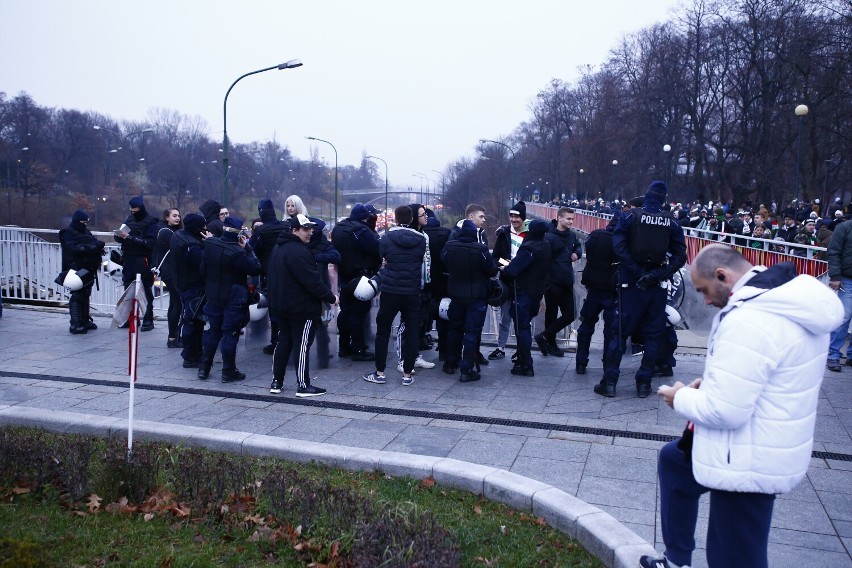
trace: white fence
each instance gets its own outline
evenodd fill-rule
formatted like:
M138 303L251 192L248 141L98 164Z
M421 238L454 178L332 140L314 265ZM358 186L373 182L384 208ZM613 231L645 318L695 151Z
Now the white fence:
M45 305L66 305L69 298L69 290L53 282L61 270L61 251L58 239L58 230L24 228L9 226L0 226L0 289L4 298L29 303ZM106 243L104 259L92 292L91 301L92 308L103 313L112 313L115 306L123 291L120 273L111 276L106 270L106 261L111 250L119 248L111 232L93 232L95 236ZM165 315L168 305L168 290L157 280L154 291L155 295L154 308L155 314Z

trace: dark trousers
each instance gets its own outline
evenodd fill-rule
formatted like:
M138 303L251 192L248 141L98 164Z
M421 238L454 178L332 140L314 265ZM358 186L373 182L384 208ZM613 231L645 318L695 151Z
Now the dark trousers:
M273 379L283 379L286 372L286 368L293 352L294 356L294 367L299 388L305 388L310 385L309 359L310 348L314 340L317 328L322 326L320 319L278 319L279 327L277 342L273 356Z
M172 279L164 280L166 288L169 292L169 302L167 314L168 326L168 338L175 338L179 336L179 327L182 311L182 304L179 290Z
M202 349L202 340L204 328L203 313L203 292L199 289L190 289L180 293L182 307L181 322L181 335L183 346L181 356L185 361L196 362L200 360Z
M515 297L510 305L511 315L515 325L515 332L518 348L519 357L518 363L531 367L533 366L533 362L531 354L532 335L531 332L531 322L533 318L538 312L541 298L540 296L533 298L526 292L522 290L517 290Z
M573 322L575 318L574 295L573 285L554 284L550 283L547 288L544 295L545 303L544 325L543 336L549 341L554 341L557 334L562 330ZM557 317L557 311L561 314Z
M578 329L577 338L578 345L576 355L576 363L580 365L588 365L591 340L601 313L603 314L604 328L604 335L602 360L604 364L604 373L606 377L607 362L606 351L610 347L616 332L616 296L614 291L606 291L588 290L586 298L580 311L580 319L581 323ZM618 377L618 369L616 368L614 377Z
M770 525L775 498L773 494L731 492L710 489L698 483L693 476L691 463L687 462L682 451L677 448L677 440L665 445L660 452L658 467L661 502L661 528L666 549L665 554L668 559L677 565L691 565L695 543L694 536L698 514L700 496L710 490L710 507L707 540L707 560L709 568L768 568L767 548Z
M204 308L204 313L207 317L209 326L204 332L202 342L203 347L201 364L208 368L218 347L222 351L223 371L236 370L236 353L240 332L242 328L248 320L247 313L248 307L246 303L236 303L240 300L235 298L235 301L224 304L207 303ZM247 301L247 292L243 291L240 296L243 302ZM236 295L232 292L232 296Z
M674 356L674 353L678 345L678 340L676 331L674 327L666 323L664 334L661 336L658 359L658 365L667 365L671 367L676 366L676 360Z
M402 295L382 292L379 302L379 307L376 319L376 340L375 351L377 372L385 372L388 347L392 324L398 312L401 318L400 324L405 326L402 339L403 368L405 372L411 373L418 354L418 336L421 319L421 309L420 294Z
M452 300L449 309L448 335L447 344L446 362L457 367L463 372L468 372L474 368L476 355L479 347L479 341L487 313L487 304L485 300L474 301L466 303L456 300Z
M635 376L636 383L650 383L653 377L660 350L660 339L665 330L666 322L665 308L666 302L666 291L657 286L642 290L632 285L621 289L618 303L616 324L618 328L606 352L609 375L605 373L604 378L607 382L616 383L618 378L621 359L626 348L626 339L639 331L643 337L644 343L644 351L640 366Z
M361 301L354 297L353 292L354 288L348 287L342 287L340 293L340 310L337 320L339 339L339 347L341 351L351 350L352 353L367 350L365 336L365 325L372 305L370 301Z

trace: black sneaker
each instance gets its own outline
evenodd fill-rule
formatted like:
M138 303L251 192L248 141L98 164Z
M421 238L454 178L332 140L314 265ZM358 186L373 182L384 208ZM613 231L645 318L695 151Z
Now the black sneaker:
M81 325L82 326L70 326L68 331L72 334L85 334L88 332L87 328Z
M241 372L236 369L231 370L222 370L222 377L221 381L224 383L236 382L244 380L246 378L246 374Z
M197 360L184 360L182 364L183 368L198 368L200 362Z
M852 366L852 357L847 357L845 364L847 366Z
M442 371L447 374L453 375L457 372L458 367L449 362L445 362L442 367Z
M548 351L550 355L557 357L564 357L564 351L556 344L555 340L553 340L548 342Z
M828 359L826 365L829 371L837 372L841 372L841 367L839 359Z
M488 355L488 359L491 360L497 360L505 358L505 351L502 349L498 347Z
M519 360L520 355L518 351L517 351L511 356L511 360L513 363L517 363Z
M489 365L489 360L484 357L482 353L477 351L474 358L475 363L479 365L483 365L485 366Z
M281 393L283 386L283 379L273 379L270 388L270 394L277 394Z
M540 332L533 337L540 350L543 356L547 356L549 353L548 344L548 340L543 336L543 332Z
M656 557L645 555L640 558L639 564L641 568L675 568L675 565L669 563L665 557L666 556ZM689 568L685 566L683 566L678 568Z
M296 397L302 398L307 397L318 396L326 394L326 389L310 385L304 388L298 388L296 392Z
M651 393L652 389L650 383L636 383L637 390L637 394L638 398L647 398Z
M587 365L586 365L578 363L576 365L576 374L581 375L586 374L587 369Z
M203 367L199 367L197 374L197 378L202 380L206 380L209 377L210 369L205 368Z
M465 372L463 371L461 372L459 381L463 383L468 382L478 381L481 377L480 373L473 369L469 370L471 371Z
M265 346L264 346L262 350L263 354L269 355L273 355L275 350L275 344L271 343Z
M140 331L144 332L149 331L154 329L154 322L152 321L143 321L141 326L140 327Z
M375 354L368 351L364 350L362 351L354 352L351 357L352 362L362 362L375 361Z
M183 347L181 338L174 338L172 339L167 339L167 348L181 348Z
M94 323L94 321L91 317L86 321L84 321L82 325L88 330L97 330L98 326Z

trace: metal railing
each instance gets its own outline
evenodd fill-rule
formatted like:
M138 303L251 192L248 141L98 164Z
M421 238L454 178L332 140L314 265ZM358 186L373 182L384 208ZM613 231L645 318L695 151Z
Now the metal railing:
M5 299L40 305L66 305L71 293L65 287L53 282L61 271L61 250L58 237L59 230L0 226L0 292ZM120 272L112 276L107 270L107 261L112 250L119 248L119 244L114 242L112 232L93 232L94 236L106 242L103 259L91 297L91 308L104 313L112 313L117 302L124 290ZM168 307L168 291L160 281L155 281L154 292L154 312L158 315L165 315Z

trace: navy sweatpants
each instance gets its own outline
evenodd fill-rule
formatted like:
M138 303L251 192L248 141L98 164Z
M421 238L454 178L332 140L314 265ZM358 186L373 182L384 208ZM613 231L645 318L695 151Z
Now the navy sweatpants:
M707 563L710 568L768 568L767 548L770 525L775 498L775 494L751 493L741 493L709 489L696 481L693 475L691 463L686 461L683 452L677 448L677 440L664 445L660 453L658 467L661 501L661 524L666 558L680 566L692 564L692 553L695 548L694 536L697 519L700 496L710 490L710 508L707 538Z

